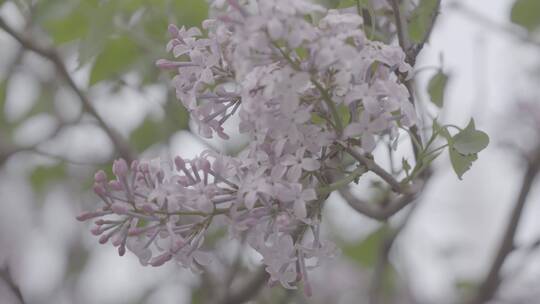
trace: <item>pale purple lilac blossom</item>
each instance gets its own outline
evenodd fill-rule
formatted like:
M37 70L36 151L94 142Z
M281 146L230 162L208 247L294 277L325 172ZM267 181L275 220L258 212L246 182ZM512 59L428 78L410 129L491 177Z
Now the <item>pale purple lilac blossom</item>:
M121 256L128 249L137 255L142 265L158 266L173 260L185 267L198 272L212 261L208 249L204 247L204 238L215 217L225 217L231 236L237 238L247 236L248 244L260 253L271 282L278 282L286 288L295 288L303 279L305 292L310 293L307 269L336 254L336 247L329 242L320 240L319 231L321 205L325 198L316 195L321 182L315 173L325 166L322 153L335 143L355 139L366 153L375 149L377 136L388 135L394 139L398 136L398 127L411 127L417 120L408 92L395 72L405 75L411 70L400 47L367 40L362 27L362 18L355 14L325 9L306 0L222 1L212 3L220 12L216 17L203 23L205 34L198 28L169 27L171 41L166 45L174 60L160 59L156 66L176 72L172 82L178 98L190 113L202 136L228 138L222 124L234 114L240 117L239 130L250 137L250 145L234 158L207 151L190 161L178 157L171 161L156 160L135 162L129 166L121 159L112 166L116 178L110 181L102 170L96 174L94 190L104 203L104 207L94 212L82 214L80 220L97 219L92 232L100 237L100 244L111 240ZM350 113L350 120L340 131L325 97L330 98L336 108ZM317 22L310 22L306 16L324 16ZM304 232L311 232L311 241L304 238ZM305 227L299 235L297 227Z

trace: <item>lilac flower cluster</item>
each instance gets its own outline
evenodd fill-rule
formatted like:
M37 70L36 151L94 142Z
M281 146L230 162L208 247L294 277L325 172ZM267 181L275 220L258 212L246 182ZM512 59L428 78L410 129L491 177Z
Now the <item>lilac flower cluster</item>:
M198 272L210 262L210 256L203 248L205 235L216 217L223 217L232 238L246 238L249 245L259 252L272 282L278 282L286 288L294 288L303 279L305 292L310 293L306 269L335 254L337 249L329 242L320 239L319 228L322 206L329 192L320 190L331 185L327 172L336 169L334 157L344 145L368 154L376 147L376 136L387 135L394 139L398 136L398 128L413 126L417 120L407 89L402 83L411 69L401 48L370 40L365 37L361 16L345 11L327 10L306 0L255 0L251 1L221 0L211 4L218 12L215 18L203 22L204 35L200 29L169 26L169 32L172 38L166 47L175 59L157 61L158 67L176 72L173 82L178 97L190 113L202 136L228 138L222 124L234 114L240 117L239 130L250 137L250 145L234 158L207 151L195 159L187 160L178 157L169 162L158 160L135 162L129 167L123 160L116 161L113 168L116 178L110 182L102 171L95 175L95 191L105 204L101 210L80 215L79 220L97 219L92 233L101 235L100 244L110 239L121 255L128 249L137 255L143 265L160 266L171 259Z

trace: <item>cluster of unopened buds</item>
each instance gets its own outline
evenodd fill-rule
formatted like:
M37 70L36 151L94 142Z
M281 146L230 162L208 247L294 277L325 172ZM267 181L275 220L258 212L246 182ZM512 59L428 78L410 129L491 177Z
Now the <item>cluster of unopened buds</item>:
M234 115L240 119L239 130L250 137L249 145L237 156L231 157L208 151L193 159L135 161L131 165L120 159L113 164L114 179L110 181L102 170L96 174L94 190L105 204L101 209L78 216L80 220L96 220L92 233L100 236L100 244L111 240L121 256L128 250L137 255L143 265L159 266L169 261L173 261L198 272L211 262L211 254L204 244L205 235L216 222L225 223L232 238L243 239L260 254L272 282L278 282L287 288L295 288L302 280L306 294L310 292L307 269L336 254L336 246L320 238L320 223L323 204L329 193L359 177L365 170L361 168L348 172L343 164L343 156L347 150L365 154L372 152L379 137L386 136L396 143L400 128L410 128L417 123L415 110L409 99L409 92L402 82L411 70L400 47L369 40L364 33L362 18L353 10L329 10L305 0L268 0L250 1L214 1L215 18L203 22L204 35L200 29L169 26L169 32L172 38L166 47L175 59L157 61L158 67L176 72L173 82L178 98L189 111L202 136L228 138L223 127L224 122Z

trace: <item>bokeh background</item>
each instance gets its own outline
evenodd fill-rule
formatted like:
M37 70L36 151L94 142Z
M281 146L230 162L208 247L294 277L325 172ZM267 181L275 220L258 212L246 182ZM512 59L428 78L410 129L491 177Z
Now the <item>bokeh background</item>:
M211 272L200 277L171 265L159 268L141 267L133 254L120 258L112 246L99 246L86 224L76 222L75 215L98 204L98 198L90 192L93 174L99 168L108 169L117 152L95 118L49 60L27 50L0 29L0 270L0 304L18 303L16 291L20 291L26 303L204 303L214 284L223 284L224 276ZM421 54L416 67L419 96L427 103L425 92L428 81L440 66L450 75L441 120L464 126L472 115L478 127L490 134L491 144L461 181L456 178L446 156L436 162L433 177L412 219L399 236L390 255L391 271L385 284L389 303L457 303L482 279L493 258L520 186L523 167L519 150L538 141L540 132L521 130L522 117L514 113L518 102L534 102L540 98L540 30L534 28L540 24L540 7L531 11L529 31L511 22L511 10L516 0L443 0L441 12L430 41ZM196 26L208 15L208 4L202 0L72 0L0 1L0 17L11 27L37 45L54 47L79 88L106 123L142 157L193 156L205 149L216 149L228 153L237 153L245 139L237 135L229 142L203 140L192 130L187 113L175 99L168 83L170 76L159 72L153 62L164 57L168 23ZM357 214L336 194L326 206L324 222L326 233L343 247L343 256L314 273L315 296L307 300L300 292L285 293L279 288L268 289L256 303L363 303L381 242L381 224ZM517 236L517 248L502 269L506 279L493 303L540 303L540 251L534 245L540 238L540 181L531 190ZM226 260L241 246L228 244L227 239L216 242ZM255 268L256 258L248 253L242 256L245 272ZM359 187L358 193L370 191Z

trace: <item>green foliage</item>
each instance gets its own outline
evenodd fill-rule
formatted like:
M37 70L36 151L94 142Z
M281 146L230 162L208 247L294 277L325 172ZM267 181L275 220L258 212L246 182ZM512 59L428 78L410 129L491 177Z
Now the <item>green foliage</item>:
M467 127L453 137L453 146L457 152L464 155L468 155L478 153L487 147L489 143L489 136L484 132L475 129L474 119L471 119Z
M383 225L383 226L371 234L366 238L362 241L358 243L350 245L344 245L342 248L344 256L346 256L350 258L359 264L364 267L370 267L374 265L378 257L380 247L386 235L388 230L387 226Z
M126 72L134 70L141 75L144 83L155 82L156 68L142 68L136 65L137 61L152 62L161 56L165 56L163 48L156 49L154 45L165 45L167 37L167 27L170 22L188 26L199 26L208 13L208 5L206 1L179 0L49 0L36 2L35 15L33 19L45 29L52 39L54 43L58 45L78 40L78 55L79 65L85 65L95 58L95 63L90 75L90 85L116 77Z
M158 121L148 118L137 128L132 133L130 136L130 142L135 149L140 152L143 151L152 145L170 137L171 135L180 130L188 128L189 115L185 109L176 102L169 102L165 108L167 118L162 121Z
M524 27L529 31L534 31L540 27L540 1L536 0L517 0L514 4L511 11L511 21L514 23Z
M459 179L462 179L463 174L471 168L473 162L477 160L478 158L477 154L488 146L489 142L489 138L487 134L481 131L475 129L474 119L471 119L467 127L459 132L448 141L451 164Z
M161 136L161 125L160 123L150 119L146 119L138 128L134 130L130 136L130 142L134 148L138 151L143 151L147 148L151 146L152 144L156 143Z
M311 118L311 122L315 124L321 125L325 123L325 119L321 117L321 116L316 113L312 113Z
M203 20L207 18L209 8L207 1L180 0L173 0L173 8L174 14L178 21L187 26L199 26Z
M98 82L104 80L109 79L126 71L131 64L137 59L138 53L138 49L135 43L129 38L124 36L109 41L102 53L97 56L97 57L90 76L90 85L96 84Z
M111 161L97 166L94 168L96 172L100 170L103 170L109 178L115 175L113 174L112 170L113 162ZM81 189L85 191L86 191L93 188L92 187L94 183L94 176L92 175L88 175L86 179L81 183Z
M449 149L449 153L452 166L459 179L461 180L464 173L468 171L471 167L473 162L477 160L478 159L477 154L464 155L459 153L455 148L451 147Z
M460 279L455 281L455 287L462 296L462 298L471 298L477 290L478 286L478 282L465 279Z
M441 71L433 76L429 82L428 87L428 91L431 100L437 107L441 108L444 104L444 96L447 83L449 77Z
M425 38L432 24L432 20L437 8L437 0L421 0L417 7L414 9L409 18L408 26L408 30L409 36L412 42L417 43L422 42Z
M382 225L381 227L372 233L362 241L356 244L342 246L343 255L350 258L361 266L367 268L373 268L382 254L381 249L391 228L387 225ZM383 274L383 288L385 291L385 296L390 296L395 287L396 271L390 260Z
M50 33L53 40L56 44L61 44L75 40L87 35L89 25L84 13L78 10L77 10L64 18L52 20L44 25L45 29Z
M52 166L40 166L34 169L29 178L31 184L34 190L38 193L42 193L45 189L51 182L63 180L67 177L66 167L65 167L64 163L60 163Z
M337 107L337 111L341 120L342 124L342 125L347 126L350 122L351 118L351 114L348 107L345 105L342 104Z
M110 37L118 31L114 28L113 21L115 10L109 5L105 5L93 10L92 17L88 22L89 24L89 29L87 35L81 37L78 50L79 53L78 60L80 66L87 64L89 62L103 51Z
M478 159L478 153L485 149L489 143L489 137L484 131L476 130L474 121L472 118L466 128L461 130L456 135L452 136L448 130L448 126L440 126L435 119L433 123L433 133L435 136L440 135L446 140L449 151L450 160L453 168L459 179L471 168L473 162Z
M51 36L56 44L60 44L72 41L80 38L86 36L90 25L89 21L92 20L92 14L99 4L94 0L85 1L75 0L50 0L37 2L36 6L34 19L38 23L42 24L44 28Z

